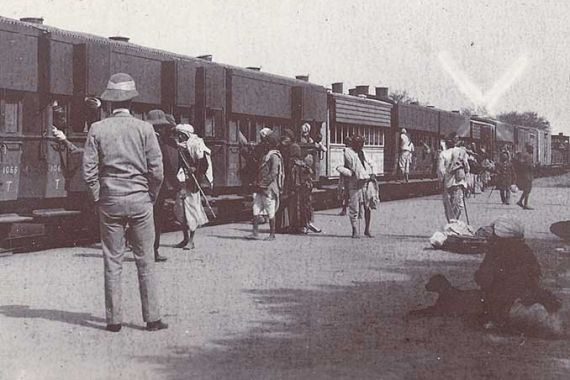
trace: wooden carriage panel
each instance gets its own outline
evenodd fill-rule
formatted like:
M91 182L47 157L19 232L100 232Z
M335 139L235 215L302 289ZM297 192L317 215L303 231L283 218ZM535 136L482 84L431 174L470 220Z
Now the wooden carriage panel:
M300 110L298 118L299 120L323 122L326 121L327 115L327 92L323 87L310 85L305 86L300 88L301 97L300 102Z
M232 80L231 96L232 102L231 108L233 113L235 113L289 119L291 118L291 86L281 81L274 81L270 78L264 77L256 78L238 71L233 71Z
M96 43L89 43L87 47L88 64L87 65L87 96L94 96L99 97L105 89L110 76L111 65L111 56L110 47L108 44Z
M189 107L195 104L195 87L196 65L193 61L180 60L176 62L176 105L182 107Z
M37 37L28 35L12 33L4 30L0 30L0 60L0 88L13 90L28 91L36 91L38 86L38 41Z
M50 49L50 63L49 67L50 71L50 92L54 94L69 95L73 95L73 60L74 54L73 49L73 45L69 43L54 41L52 39Z
M213 65L206 65L206 107L218 110L226 109L226 71L224 67Z
M161 78L162 68L160 60L155 60L125 53L114 50L111 55L111 63L110 65L112 74L121 72L129 74L135 81L139 96L134 100L139 103L160 104Z

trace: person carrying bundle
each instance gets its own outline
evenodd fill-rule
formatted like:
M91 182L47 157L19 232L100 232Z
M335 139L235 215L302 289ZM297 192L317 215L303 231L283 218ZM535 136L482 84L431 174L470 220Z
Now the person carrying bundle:
M363 151L364 139L360 136L355 134L352 138L350 147L345 150L344 155L344 166L337 168L341 174L346 176L346 185L348 189L349 199L349 216L352 228L352 238L360 238L359 220L364 209L365 227L364 235L368 237L372 237L370 230L371 218L371 210L375 208L379 200L378 195L378 187L371 164L366 159Z
M469 172L470 167L467 158L467 153L465 149L458 146L459 142L455 133L452 133L445 139L446 149L440 153L438 163L438 178L443 184L443 201L445 213L448 222L459 219L464 208L464 197L467 186L466 176Z
M207 223L208 218L202 204L200 181L204 178L211 184L213 184L213 174L211 162L211 151L205 144L202 138L195 134L193 126L186 124L178 124L175 129L178 135L178 145L181 158L182 164L177 176L182 185L179 196L182 200L182 217L180 218L183 223L184 241L177 246L186 249L191 249L195 248L194 239L194 235L197 228Z

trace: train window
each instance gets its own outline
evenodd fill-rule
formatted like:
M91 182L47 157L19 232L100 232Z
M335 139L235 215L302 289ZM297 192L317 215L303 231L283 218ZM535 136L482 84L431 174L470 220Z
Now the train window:
M229 126L229 142L237 142L238 140L238 122L235 120L230 120L228 124Z
M174 115L175 119L178 123L185 124L192 124L193 120L192 119L192 110L187 108L179 108L175 110Z
M214 135L214 126L215 122L214 117L209 111L205 121L204 136L207 137L213 137Z
M15 134L20 132L22 128L22 101L17 99L3 98L0 101L0 131L6 133L13 133Z

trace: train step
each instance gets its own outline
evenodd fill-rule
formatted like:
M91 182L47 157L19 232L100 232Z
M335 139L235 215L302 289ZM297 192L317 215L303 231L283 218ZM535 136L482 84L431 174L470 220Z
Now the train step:
M29 222L33 220L33 217L26 216L22 216L17 214L10 213L12 214L0 214L0 224L5 224L22 223Z
M32 211L32 215L36 218L58 218L76 216L80 215L81 211L76 210L56 209L38 209Z

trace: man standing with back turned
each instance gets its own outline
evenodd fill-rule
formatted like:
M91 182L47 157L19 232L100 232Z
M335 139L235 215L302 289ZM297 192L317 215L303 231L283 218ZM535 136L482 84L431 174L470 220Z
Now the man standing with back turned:
M160 318L154 263L153 248L154 238L153 205L159 191L163 178L162 156L152 125L130 116L130 108L132 99L138 96L133 78L127 74L119 73L111 76L101 99L110 103L113 110L112 117L93 124L89 131L87 138L83 160L84 179L99 210L101 239L104 259L105 295L107 330L113 332L120 332L122 319L121 310L121 274L126 238L125 233L128 225L130 242L137 267L143 319L147 324L147 330L152 331L164 329L168 327Z

